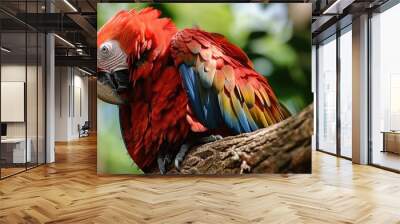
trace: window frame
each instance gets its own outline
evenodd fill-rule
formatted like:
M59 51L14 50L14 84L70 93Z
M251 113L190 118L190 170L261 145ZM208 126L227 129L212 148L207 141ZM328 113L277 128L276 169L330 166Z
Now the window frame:
M352 24L350 16L346 16L340 20L332 26L336 27L336 31L330 35L324 38L319 40L316 44L316 69L315 67L316 75L316 98L314 101L316 104L315 119L316 117L316 151L322 152L328 154L351 161L352 158L342 155L341 144L341 130L340 107L341 100L340 97L340 80L341 74L340 59L341 61L340 52L340 37L348 32L352 32ZM320 94L319 91L320 79L319 81L320 76L319 72L320 58L318 50L321 44L329 41L336 41L336 97L336 152L334 153L325 150L320 148L319 137L320 133L319 126L319 98ZM335 35L334 39L331 38Z

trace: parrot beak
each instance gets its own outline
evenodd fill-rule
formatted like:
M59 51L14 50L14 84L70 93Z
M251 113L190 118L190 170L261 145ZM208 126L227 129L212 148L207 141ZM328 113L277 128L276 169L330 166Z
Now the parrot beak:
M102 72L98 72L97 81L97 94L98 98L108 103L117 105L121 105L127 103L126 94L129 87L129 74L127 69L123 70L116 71L112 73Z

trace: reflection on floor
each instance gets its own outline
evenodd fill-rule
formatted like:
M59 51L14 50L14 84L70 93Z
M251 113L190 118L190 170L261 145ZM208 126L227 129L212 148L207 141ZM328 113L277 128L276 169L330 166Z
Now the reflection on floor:
M25 170L25 167L22 168L18 167L16 168L1 168L1 177L3 178L14 174Z
M313 152L313 173L309 175L246 175L234 177L172 177L141 177L124 175L98 176L96 172L96 138L92 137L67 144L56 146L56 163L42 166L0 181L0 223L180 223L389 223L399 223L400 217L400 193L400 175L395 173L369 166L356 165L347 160L338 158L321 152Z
M378 151L374 151L373 158L373 164L375 164L393 169L398 170L400 171L400 155L398 154L393 153L389 152L383 152L376 150Z
M25 164L19 164L17 165L13 164L5 165L3 164L4 167L1 168L1 178L4 178L11 175L16 174L20 172L24 171L33 167L35 167L38 165L35 163L28 163L25 168Z

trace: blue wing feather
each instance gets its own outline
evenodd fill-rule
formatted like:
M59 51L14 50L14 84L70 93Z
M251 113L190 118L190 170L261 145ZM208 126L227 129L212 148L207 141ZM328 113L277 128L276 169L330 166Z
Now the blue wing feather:
M189 66L185 64L181 64L179 68L180 72L184 85L189 97L190 104L195 114L197 119L208 128L211 129L218 128L221 123L221 114L220 109L218 105L218 100L216 94L208 90L206 90L201 86L198 78L193 67Z
M180 64L179 69L183 81L183 85L187 92L191 107L198 120L205 126L210 129L214 129L220 127L222 121L224 121L227 126L236 133L250 132L258 129L258 128L253 119L247 117L245 112L237 98L233 105L232 111L224 111L221 100L217 93L211 89L202 87L198 76L199 76L198 72L192 67L185 64Z
M252 132L253 131L258 130L259 128L256 123L252 117L246 104L244 104L243 107L244 112L247 116L246 117L248 120L249 125Z
M196 79L194 72L192 68L184 64L183 64L179 66L180 73L183 81L183 85L186 90L189 97L190 104L196 116L200 121L204 121L204 116L203 111L201 106L201 102L199 94L198 86L195 81Z
M228 127L234 134L253 131L269 125L272 121L283 119L280 111L280 106L275 104L277 100L275 95L264 91L270 88L269 84L259 79L262 76L253 70L251 61L241 49L228 42L225 38L196 29L186 29L177 33L171 43L171 54L174 60L175 65L179 65L179 69L184 88L186 89L189 100L188 102L194 115L201 124L207 128L211 129L223 127ZM264 113L265 106L271 107L272 112ZM271 96L274 102L270 101ZM255 82L260 82L258 86Z
M231 104L230 98L222 91L218 96L219 106L221 110L221 114L226 125L237 134L245 132L244 131L241 127L238 118L230 104Z
M221 118L221 113L219 109L218 102L216 94L208 89L203 88L200 83L198 78L197 83L201 101L202 101L202 105L204 116L204 121L206 126L211 129L218 128L218 127L221 123L220 124Z
M239 122L241 126L245 133L246 132L251 132L251 130L246 116L242 108L241 107L238 107L237 111L238 110L237 114L238 116Z

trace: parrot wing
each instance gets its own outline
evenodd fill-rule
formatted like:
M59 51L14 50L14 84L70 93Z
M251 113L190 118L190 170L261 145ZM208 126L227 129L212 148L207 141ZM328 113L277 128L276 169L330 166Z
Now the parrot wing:
M276 123L285 119L291 115L280 104L272 89L266 79L255 71L251 62L245 53L239 48L229 42L223 36L218 34L205 32L198 29L186 29L177 33L172 40L171 45L171 54L182 78L183 84L188 96L190 105L193 112L196 117L203 125L209 129L219 128L222 122L229 128L236 133L250 132Z

